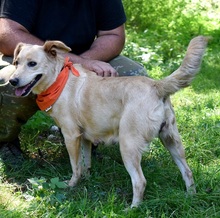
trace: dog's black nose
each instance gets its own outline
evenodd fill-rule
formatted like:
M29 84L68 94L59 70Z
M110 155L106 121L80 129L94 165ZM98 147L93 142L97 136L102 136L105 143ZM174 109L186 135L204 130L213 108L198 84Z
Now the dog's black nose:
M15 79L10 79L9 81L12 86L14 86L18 85L19 81L19 79L17 78L13 78Z

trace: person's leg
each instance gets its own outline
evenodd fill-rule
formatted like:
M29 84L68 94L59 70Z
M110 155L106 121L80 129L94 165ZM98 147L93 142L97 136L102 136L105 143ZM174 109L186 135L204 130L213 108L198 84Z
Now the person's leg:
M38 109L38 108L35 101L35 96L31 95L25 98L17 97L14 94L14 88L9 84L8 84L4 86L0 86L0 142L4 142L13 141L18 135L20 131L21 125L23 125Z
M5 67L11 64L13 60L14 59L10 56L6 56L1 53L0 54L0 70Z
M119 76L148 76L146 71L143 65L139 64L139 63L132 60L124 56L120 55L110 61L109 64L116 69L116 70L119 74Z
M5 150L6 149L2 147L7 147L6 151L10 151L15 156L17 156L20 150L20 146L18 138L22 125L27 122L27 121L38 109L35 99L35 95L30 95L27 97L21 98L14 95L15 89L9 84L4 85L0 85L0 154L1 158ZM7 73L7 66L11 64L12 58L10 57L5 57L0 54L0 79L1 77L1 72ZM4 159L7 158L5 154L4 155Z

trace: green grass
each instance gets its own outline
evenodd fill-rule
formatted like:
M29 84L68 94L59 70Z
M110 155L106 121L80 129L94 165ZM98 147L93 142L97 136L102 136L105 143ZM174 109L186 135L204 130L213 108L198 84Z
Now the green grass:
M22 143L22 147L27 156L24 162L15 168L0 161L0 217L12 218L61 217L97 217L123 217L184 218L202 218L206 217L213 218L220 217L220 187L219 183L220 177L220 85L219 24L215 24L214 20L206 18L206 28L203 32L214 37L206 51L200 72L189 88L184 89L172 96L172 101L175 111L179 130L186 150L187 160L193 172L198 193L190 197L185 191L185 186L179 171L170 156L157 139L152 143L150 151L143 154L142 167L148 182L144 197L144 201L138 209L125 210L131 204L132 190L130 178L123 165L119 151L118 146L110 147L99 147L98 151L102 156L93 157L92 164L91 176L83 178L78 186L73 188L64 188L62 181L69 179L71 175L71 169L67 152L62 140L48 140L48 128L53 123L50 118L46 117L41 113L37 113L23 128L20 136ZM150 27L148 31L138 31L134 27L127 30L128 40L123 53L143 63L147 69L150 76L159 79L171 73L180 63L185 52L189 36L182 42L182 35L179 39L177 33L175 40L171 34L168 40L158 29L157 34L158 38L154 36L156 30ZM146 51L150 56L143 56Z

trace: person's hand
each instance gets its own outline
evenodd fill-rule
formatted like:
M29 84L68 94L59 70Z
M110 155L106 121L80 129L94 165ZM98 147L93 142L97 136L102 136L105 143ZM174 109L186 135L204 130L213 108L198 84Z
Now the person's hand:
M118 76L118 74L116 70L108 63L102 61L94 60L84 59L81 63L83 67L91 71L95 72L98 76L107 77L114 77Z

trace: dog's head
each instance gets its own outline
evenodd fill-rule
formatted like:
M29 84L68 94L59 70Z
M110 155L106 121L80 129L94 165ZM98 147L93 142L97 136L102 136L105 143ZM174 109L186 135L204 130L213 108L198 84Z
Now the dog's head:
M54 78L46 78L45 75L49 72L58 70L55 68L61 69L63 62L63 58L61 54L72 50L63 43L59 41L47 41L43 46L35 45L20 43L16 46L14 53L14 58L13 63L16 69L12 76L10 78L9 82L16 88L15 93L18 96L27 96L31 92L38 94L43 91ZM52 77L56 77L55 73Z

